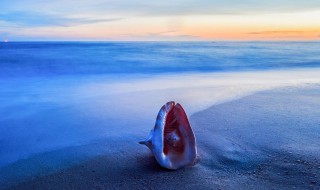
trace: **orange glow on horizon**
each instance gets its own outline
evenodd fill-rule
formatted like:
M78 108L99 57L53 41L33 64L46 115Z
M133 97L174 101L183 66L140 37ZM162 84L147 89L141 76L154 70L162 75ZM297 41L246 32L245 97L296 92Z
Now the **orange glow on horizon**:
M85 24L66 27L61 26L53 27L43 27L22 29L16 32L17 35L25 35L36 38L46 37L49 36L55 39L72 40L95 40L99 41L110 40L140 41L193 40L248 40L246 41L255 40L320 40L320 22L316 18L320 18L320 11L310 11L312 12L265 14L251 15L198 15L176 16L140 17L134 17L113 22L101 23Z

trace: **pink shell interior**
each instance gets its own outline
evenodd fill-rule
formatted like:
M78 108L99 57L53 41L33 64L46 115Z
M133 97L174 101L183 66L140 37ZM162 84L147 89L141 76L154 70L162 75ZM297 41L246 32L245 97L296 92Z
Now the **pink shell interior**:
M163 152L165 155L169 155L169 154L173 157L177 157L184 156L187 146L191 147L195 146L195 140L193 132L188 120L187 116L184 110L180 104L177 104L173 106L172 107L167 114L165 123L164 132L164 143Z

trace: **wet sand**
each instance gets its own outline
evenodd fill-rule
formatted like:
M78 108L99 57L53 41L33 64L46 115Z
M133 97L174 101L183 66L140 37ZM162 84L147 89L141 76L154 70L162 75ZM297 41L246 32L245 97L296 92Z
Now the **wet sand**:
M261 92L236 100L213 106L190 116L190 121L194 129L198 145L198 159L195 165L175 171L167 170L159 167L149 150L144 146L139 145L138 141L144 138L150 131L142 131L138 135L106 138L86 146L71 147L56 151L38 155L26 160L21 160L3 169L0 173L3 177L0 181L3 187L10 189L320 189L320 85L310 85L301 87L288 87ZM61 163L52 164L49 160L64 154L65 156ZM20 177L14 174L19 169ZM96 156L92 157L90 152L95 152Z

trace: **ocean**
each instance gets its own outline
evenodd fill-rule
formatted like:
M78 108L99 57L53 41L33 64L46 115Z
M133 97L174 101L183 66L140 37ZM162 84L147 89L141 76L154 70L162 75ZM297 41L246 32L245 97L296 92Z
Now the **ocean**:
M156 115L161 106L168 101L173 100L182 104L189 116L210 106L233 100L259 91L283 86L319 83L320 79L320 42L314 42L10 42L0 43L0 168L4 167L24 159L29 159L36 155L69 147L86 145L104 138L131 138L137 142L145 137L154 124ZM54 160L59 162L58 157Z
M0 77L48 76L67 75L73 75L78 74L82 75L111 74L150 74L196 72L221 72L255 70L286 69L297 68L311 68L320 66L320 42L10 42L10 43L0 43Z

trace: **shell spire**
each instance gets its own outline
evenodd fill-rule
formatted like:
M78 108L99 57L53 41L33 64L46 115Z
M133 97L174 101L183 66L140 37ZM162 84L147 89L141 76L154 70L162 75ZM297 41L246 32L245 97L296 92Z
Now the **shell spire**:
M175 170L185 166L193 164L195 161L197 153L195 136L189 122L186 114L184 110L180 104L175 104L175 102L171 101L162 106L157 116L156 122L154 127L149 134L145 141L138 142L147 146L152 152L154 154L155 158L160 165L165 168Z

